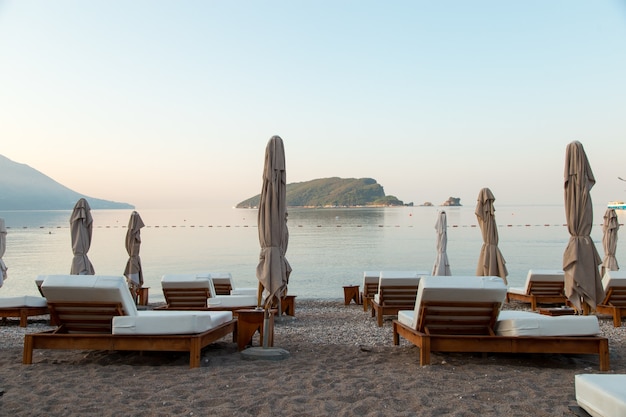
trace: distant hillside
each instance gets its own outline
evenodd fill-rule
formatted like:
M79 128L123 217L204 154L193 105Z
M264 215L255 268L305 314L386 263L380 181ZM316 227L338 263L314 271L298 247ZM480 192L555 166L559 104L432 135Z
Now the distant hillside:
M288 206L295 207L343 207L366 206L399 206L405 204L394 196L385 196L383 187L372 178L348 179L334 177L332 178L317 179L305 182L288 184L286 194ZM243 208L258 207L260 200L260 194L238 203L236 208Z
M49 177L27 165L18 163L0 155L0 210L71 210L79 198L86 198L92 209L132 209L135 207L129 204L93 198L76 192L60 184Z

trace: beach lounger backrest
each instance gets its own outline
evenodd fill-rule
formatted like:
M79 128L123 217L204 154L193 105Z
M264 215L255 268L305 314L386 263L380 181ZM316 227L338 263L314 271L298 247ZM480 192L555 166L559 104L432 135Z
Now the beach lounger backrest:
M380 271L364 271L363 278L363 291L364 295L369 296L373 296L377 292L380 275Z
M548 295L552 294L556 295L562 293L564 284L564 272L561 270L533 270L529 270L525 284L526 294L542 295L543 294Z
M603 287L606 293L605 298L601 304L606 305L610 305L620 307L626 307L626 271L606 271L602 281Z
M234 286L231 273L210 272L209 275L211 278L216 295L230 295L232 290Z
M41 288L48 302L64 302L83 303L87 304L92 303L115 303L120 304L123 309L125 315L133 316L137 315L137 309L124 276L84 275L51 275L45 277Z
M203 308L207 306L207 299L215 296L216 294L210 274L164 274L161 280L162 289L168 306L172 308L189 308L198 307Z
M59 325L58 331L62 333L111 333L113 317L121 315L137 316L137 310L126 280L124 276L70 275L54 275L45 277L41 289L47 300L52 322L53 321Z
M422 331L420 327L422 304L427 305L431 303L439 305L445 305L455 308L460 308L464 305L471 304L477 305L479 309L488 311L494 305L500 306L505 300L507 289L502 278L498 277L454 276L424 276L420 281L416 298L412 327L417 330ZM490 315L494 325L497 317L497 311ZM454 321L454 316L449 318Z
M429 272L425 271L381 271L380 274L378 284L379 288L382 286L398 286L419 285L420 277L429 275Z

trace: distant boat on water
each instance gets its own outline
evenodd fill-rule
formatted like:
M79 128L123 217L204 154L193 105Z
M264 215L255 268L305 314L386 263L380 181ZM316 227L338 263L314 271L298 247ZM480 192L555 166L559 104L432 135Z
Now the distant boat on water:
M607 206L608 208L618 210L626 210L626 203L622 201L610 201Z

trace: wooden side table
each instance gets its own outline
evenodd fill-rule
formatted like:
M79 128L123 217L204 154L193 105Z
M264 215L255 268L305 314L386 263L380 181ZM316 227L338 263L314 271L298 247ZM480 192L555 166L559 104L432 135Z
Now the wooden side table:
M142 287L137 290L138 300L137 304L143 306L148 305L148 301L149 287Z
M554 316L570 315L574 315L576 314L576 310L572 308L568 307L560 307L556 308L540 308L538 309L539 313L543 315Z
M361 303L360 299L359 286L357 285L351 285L349 286L343 286L344 294L344 305L349 305L352 300L354 300L355 304L360 305Z
M263 346L264 340L264 317L265 311L262 309L241 309L233 312L237 317L237 342L239 351L243 350L247 345L251 345L254 334L259 330L260 338L260 345ZM277 312L277 309L270 310L270 315L268 323L269 327L269 335L268 346L273 346L274 322L274 316Z
M295 300L296 296L294 295L285 295L281 300L281 308L282 312L280 313L287 315L296 317L295 316Z

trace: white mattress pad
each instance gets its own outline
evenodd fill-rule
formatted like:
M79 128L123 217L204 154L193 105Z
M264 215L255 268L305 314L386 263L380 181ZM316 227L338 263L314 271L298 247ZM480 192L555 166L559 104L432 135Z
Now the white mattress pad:
M233 288L231 291L231 295L252 295L256 297L258 293L258 289L254 287L242 287L240 288Z
M258 301L256 295L218 295L208 299L208 307L245 307L256 306Z
M620 374L580 374L575 376L575 386L576 398L578 405L594 417L621 417L626 416L626 375Z
M162 276L161 281L162 288L211 288L211 279L209 274L166 274Z
M119 335L152 335L175 334L194 334L206 331L232 320L232 313L229 311L174 311L176 310L164 311L160 310L152 311L139 311L137 316L114 316L112 324L112 333Z
M0 297L0 308L7 308L30 307L47 307L47 298L42 297L26 295L24 296Z
M561 316L551 316L525 311L513 311L507 310L500 312L496 324L496 334L503 336L592 336L600 333L599 323L597 317L592 315L588 316L569 315Z

